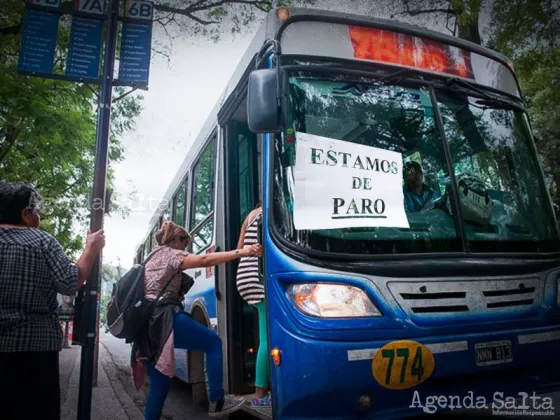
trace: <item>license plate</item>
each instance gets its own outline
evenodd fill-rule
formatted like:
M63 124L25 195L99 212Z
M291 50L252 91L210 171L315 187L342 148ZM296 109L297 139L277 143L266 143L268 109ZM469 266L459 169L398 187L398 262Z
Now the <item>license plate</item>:
M513 358L511 341L496 341L498 342L482 343L475 344L475 353L477 366L483 366L499 364L512 362Z

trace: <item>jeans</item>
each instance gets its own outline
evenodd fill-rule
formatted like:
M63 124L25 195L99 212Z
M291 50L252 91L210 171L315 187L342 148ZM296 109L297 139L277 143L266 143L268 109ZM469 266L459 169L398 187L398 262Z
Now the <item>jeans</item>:
M180 349L202 351L206 353L206 371L208 382L208 390L209 400L213 402L219 400L224 397L223 382L223 360L221 340L215 332L197 322L182 312L175 312L173 318L174 347ZM165 400L171 386L171 379L160 372L151 363L147 363L147 369L150 380L149 393L145 408L145 420L159 420Z

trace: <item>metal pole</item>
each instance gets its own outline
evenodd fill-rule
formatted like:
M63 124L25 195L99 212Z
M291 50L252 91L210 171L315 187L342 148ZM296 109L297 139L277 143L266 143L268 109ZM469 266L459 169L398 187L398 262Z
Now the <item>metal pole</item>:
M99 351L99 335L100 327L99 329L100 319L100 310L97 310L96 320L95 327L95 335L96 333L94 348L94 360L93 365L94 367L92 381L92 386L96 387L98 379L98 373L99 365L98 367ZM97 302L101 302L100 294L98 291L97 298ZM102 279L99 284L100 289L102 286Z
M112 91L118 29L119 0L108 0L109 11L105 42L103 77L99 102L97 128L95 167L93 187L90 231L95 232L103 228L103 224L109 145L110 117L112 98ZM98 308L98 291L100 282L101 264L101 255L95 262L90 276L86 284L86 293L84 299L89 300L89 305L85 305L89 310L89 314L84 314L88 318L86 344L82 347L81 356L78 409L77 420L91 420L92 386L93 364L96 332L95 328Z
M69 339L69 321L66 321L65 324L64 336L63 341L63 348L66 349L70 348L71 347L69 344L68 337Z

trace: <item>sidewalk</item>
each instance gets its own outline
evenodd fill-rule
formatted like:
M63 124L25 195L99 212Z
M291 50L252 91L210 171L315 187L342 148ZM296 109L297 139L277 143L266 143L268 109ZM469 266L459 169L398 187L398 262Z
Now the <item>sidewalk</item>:
M117 372L112 367L105 347L101 345L99 351L98 385L93 388L91 420L143 420L144 416L124 389L117 377ZM61 402L61 420L76 420L77 414L79 387L80 357L80 347L73 347L69 349L64 349L60 354Z

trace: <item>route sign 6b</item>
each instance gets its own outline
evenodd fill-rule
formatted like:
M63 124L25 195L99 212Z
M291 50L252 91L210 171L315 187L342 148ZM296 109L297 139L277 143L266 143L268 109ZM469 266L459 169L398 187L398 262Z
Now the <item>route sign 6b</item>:
M152 21L153 17L153 2L146 0L127 0L125 10L125 17L133 19L138 20Z

